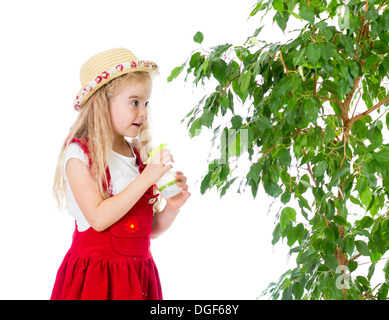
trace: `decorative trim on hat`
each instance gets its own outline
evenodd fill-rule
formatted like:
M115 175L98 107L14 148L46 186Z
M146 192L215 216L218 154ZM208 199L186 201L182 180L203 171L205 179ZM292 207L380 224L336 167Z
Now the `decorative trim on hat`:
M153 62L144 60L131 60L133 61L120 63L113 66L107 70L100 73L96 78L91 81L82 89L79 92L74 103L74 108L77 112L80 110L84 100L88 98L95 91L100 87L109 81L123 74L131 72L140 71L154 72L158 72L158 65Z

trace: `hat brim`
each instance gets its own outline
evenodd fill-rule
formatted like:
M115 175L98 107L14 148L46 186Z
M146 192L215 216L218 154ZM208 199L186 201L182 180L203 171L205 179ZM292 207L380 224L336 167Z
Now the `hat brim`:
M134 60L128 61L121 63L116 64L108 69L103 71L93 79L86 85L80 90L76 98L73 106L76 111L79 111L81 108L94 93L100 88L109 82L116 78L125 74L133 72L142 71L150 73L159 73L159 68L157 64L151 61L135 59Z

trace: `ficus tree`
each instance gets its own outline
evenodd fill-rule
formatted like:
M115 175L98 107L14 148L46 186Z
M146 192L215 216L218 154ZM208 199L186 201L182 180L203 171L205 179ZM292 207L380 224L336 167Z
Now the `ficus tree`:
M212 143L220 152L220 156L208 161L208 170L201 179L201 194L215 187L222 197L228 192L244 192L247 186L255 199L259 190L277 199L281 206L277 212L272 244L283 241L290 247L290 255L296 258L296 267L286 271L278 281L270 283L265 292L273 299L388 299L389 265L386 254L389 248L389 144L384 140L389 121L388 107L389 103L388 81L389 65L389 9L387 1L377 0L327 0L261 0L254 5L250 17L260 18L271 15L275 25L285 32L288 26L296 23L300 26L285 43L271 43L261 39L262 19L254 33L242 45L222 44L209 48L202 47L204 35L199 31L193 38L199 47L191 53L186 62L174 69L167 80L171 81L186 71L185 81L191 81L196 87L202 86L210 90L185 117L191 138L201 134L202 127L209 128L213 135ZM248 158L249 163L243 174L234 175L238 158ZM360 258L368 259L370 265L366 274L360 272ZM371 283L374 272L383 274L383 280L378 283ZM375 266L382 260L380 271Z

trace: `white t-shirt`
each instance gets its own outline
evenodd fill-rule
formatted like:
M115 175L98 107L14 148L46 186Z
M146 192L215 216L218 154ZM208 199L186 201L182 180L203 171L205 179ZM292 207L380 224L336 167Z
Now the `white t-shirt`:
M139 174L139 166L136 162L136 157L127 157L115 152L116 151L111 150L108 157L108 167L111 175L111 179L109 187L112 194L114 195L120 192L130 184ZM79 232L87 230L90 226L75 200L67 179L66 168L67 161L72 158L78 158L89 166L89 161L87 156L81 148L78 143L74 142L69 145L69 146L65 154L63 169L63 174L66 185L66 196L68 212L76 221ZM134 155L134 147L130 144Z

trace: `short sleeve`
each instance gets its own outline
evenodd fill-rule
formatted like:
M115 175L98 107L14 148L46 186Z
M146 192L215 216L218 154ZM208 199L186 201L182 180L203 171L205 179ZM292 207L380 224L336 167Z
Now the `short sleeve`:
M65 152L63 167L63 176L66 182L67 180L68 182L66 172L66 167L68 160L73 159L71 158L76 158L82 161L89 166L89 161L88 157L82 149L78 143L74 142L70 143L66 151Z

